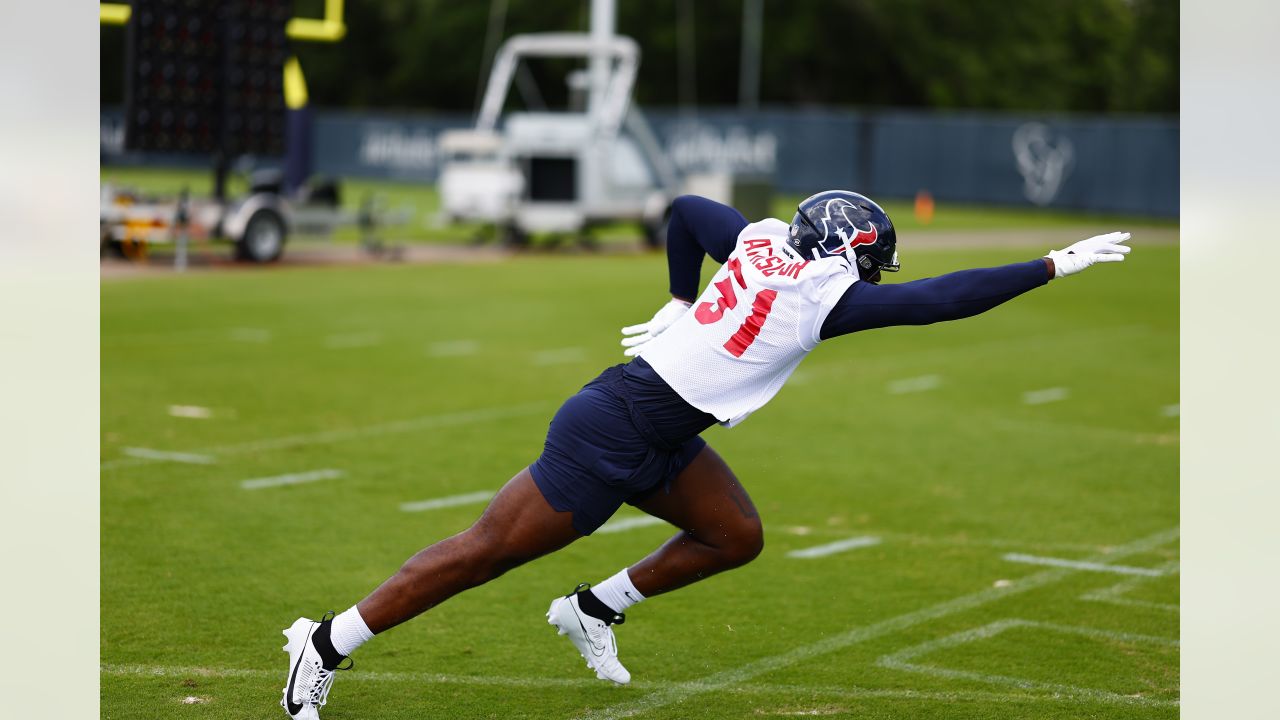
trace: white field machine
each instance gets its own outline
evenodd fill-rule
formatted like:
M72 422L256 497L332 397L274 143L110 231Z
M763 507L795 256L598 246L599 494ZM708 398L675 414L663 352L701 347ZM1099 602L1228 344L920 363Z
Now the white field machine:
M639 111L629 105L639 63L639 48L632 39L612 34L612 14L594 11L605 3L593 3L592 33L521 34L508 39L497 53L474 129L442 132L438 142L443 159L439 184L443 222L476 222L496 227L505 244L524 245L532 233L580 234L593 224L618 221L640 222L649 245L660 246L665 240L666 217L679 185L675 171ZM584 58L589 68L569 75L570 88L587 91L586 110L581 112L511 112L498 129L499 117L520 62L530 58Z

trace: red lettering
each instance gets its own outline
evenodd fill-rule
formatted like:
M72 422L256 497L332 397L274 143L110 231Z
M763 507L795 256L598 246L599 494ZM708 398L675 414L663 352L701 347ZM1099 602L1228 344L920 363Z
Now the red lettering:
M724 345L725 349L735 357L741 357L749 346L756 340L771 309L777 294L776 290L766 289L759 292L753 301L752 312L735 333Z

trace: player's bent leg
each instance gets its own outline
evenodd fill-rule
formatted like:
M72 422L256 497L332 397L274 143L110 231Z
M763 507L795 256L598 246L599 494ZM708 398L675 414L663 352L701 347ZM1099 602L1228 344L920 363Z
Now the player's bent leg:
M668 491L661 489L634 504L641 510L671 523L682 530L639 563L629 568L627 573L636 590L646 597L667 592L750 562L763 550L763 532L759 515L748 493L719 454L707 445L675 479Z
M582 535L572 526L572 514L552 509L536 486L528 469L522 470L502 488L471 528L416 553L391 577L357 605L331 620L327 616L318 622L301 617L284 632L290 668L281 704L292 719L317 719L319 708L324 705L336 671L354 649L377 633L410 619L466 589L480 585L524 563L565 546Z

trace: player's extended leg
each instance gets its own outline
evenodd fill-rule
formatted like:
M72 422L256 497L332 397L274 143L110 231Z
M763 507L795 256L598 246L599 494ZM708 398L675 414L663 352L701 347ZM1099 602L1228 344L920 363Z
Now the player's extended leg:
M721 572L744 565L757 557L763 548L763 534L759 515L749 495L720 455L708 445L676 478L668 491L660 489L635 504L639 509L674 524L682 531L627 571L631 581L644 597L649 597L676 589Z
M528 561L568 545L582 535L572 526L572 513L555 511L545 500L527 468L510 480L498 493L481 516L469 529L425 548L406 561L400 570L354 607L331 620L317 622L301 617L286 632L290 671L281 704L292 719L317 720L341 660L374 634L400 624L465 590L484 583Z
M556 512L546 501L526 467L504 486L477 521L467 530L425 548L406 561L399 570L356 606L372 633L379 633L414 617L465 590L483 584L524 563L568 545L581 536L572 526L572 512Z

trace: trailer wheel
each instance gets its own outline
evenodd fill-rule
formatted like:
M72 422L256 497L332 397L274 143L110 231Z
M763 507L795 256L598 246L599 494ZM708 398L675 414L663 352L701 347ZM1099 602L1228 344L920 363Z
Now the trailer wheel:
M236 254L238 259L260 263L273 262L282 255L286 237L285 225L282 216L273 209L263 208L254 212L247 222L243 235L236 243Z
M499 237L501 245L510 249L524 249L529 247L531 240L528 234L526 233L514 223L510 223L502 226L499 232Z

